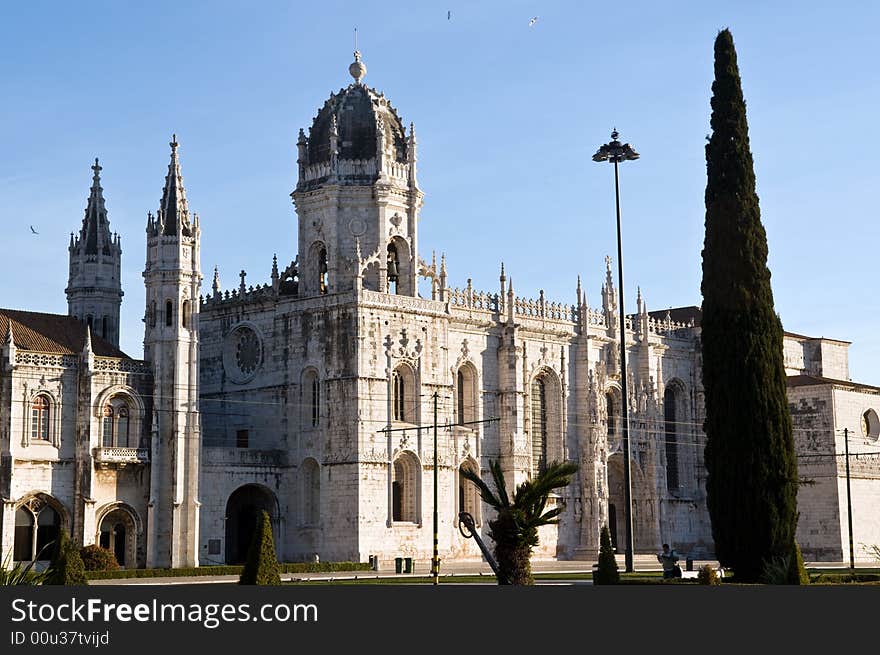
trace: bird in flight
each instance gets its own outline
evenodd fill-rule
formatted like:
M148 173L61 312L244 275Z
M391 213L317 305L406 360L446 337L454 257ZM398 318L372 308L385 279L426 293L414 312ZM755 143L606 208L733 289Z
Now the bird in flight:
M531 27L535 25L539 18L538 16L533 16L529 21L528 26Z
M451 20L451 11L450 9L447 13L447 19L450 20Z
M31 224L30 229L33 234L39 234L34 228Z

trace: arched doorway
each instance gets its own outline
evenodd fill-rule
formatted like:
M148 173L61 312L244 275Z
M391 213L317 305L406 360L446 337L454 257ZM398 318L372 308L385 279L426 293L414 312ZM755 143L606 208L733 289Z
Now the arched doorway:
M623 461L623 456L620 451L609 456L607 462L608 490L609 497L608 518L608 525L612 544L617 552L625 541L625 499Z
M119 567L136 568L136 538L137 530L134 520L129 512L124 509L118 507L105 515L100 522L99 531L99 545L113 552Z
M260 515L262 511L268 512L273 529L273 533L277 532L277 500L274 494L265 487L254 484L248 484L239 488L230 495L226 508L226 564L238 564L244 562ZM273 534L277 545L280 535Z

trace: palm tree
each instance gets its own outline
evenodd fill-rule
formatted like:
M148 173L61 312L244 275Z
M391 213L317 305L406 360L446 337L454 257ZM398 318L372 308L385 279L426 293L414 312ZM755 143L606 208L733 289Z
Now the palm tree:
M567 486L578 467L574 462L553 462L533 478L518 484L511 503L500 464L497 460L490 460L490 469L496 493L475 472L463 467L460 474L477 486L483 501L497 511L497 517L489 522L489 535L495 543L494 553L498 566L498 584L527 585L533 584L530 562L532 549L539 544L538 530L540 526L558 523L558 517L565 507L559 506L544 512L550 494L553 490Z

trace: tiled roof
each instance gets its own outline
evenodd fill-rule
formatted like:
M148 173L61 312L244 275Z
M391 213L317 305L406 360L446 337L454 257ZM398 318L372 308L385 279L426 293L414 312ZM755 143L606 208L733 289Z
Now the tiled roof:
M828 385L843 386L862 391L880 392L880 387L848 381L803 374L787 377L787 386L794 387Z
M49 353L76 354L82 352L85 342L87 329L85 324L73 317L63 315L4 309L0 308L0 339L4 344L11 320L15 346L24 350ZM130 359L127 355L112 344L92 333L92 348L95 355L100 356Z

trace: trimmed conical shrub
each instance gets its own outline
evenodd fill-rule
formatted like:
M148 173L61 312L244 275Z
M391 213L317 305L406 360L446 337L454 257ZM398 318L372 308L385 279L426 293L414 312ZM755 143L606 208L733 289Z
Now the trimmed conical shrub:
M787 395L781 322L775 311L767 263L768 249L766 233L761 220L742 89L732 34L725 28L715 39L715 79L712 86L711 138L706 146L707 172L705 230L703 258L701 334L706 415L704 427L707 439L705 454L707 499L717 559L726 568L732 568L737 581L756 582L762 578L765 562L790 556L797 523L797 463Z
M264 510L257 522L256 528L249 549L246 562L240 577L239 584L246 585L280 585L280 568L277 560L269 515Z
M790 565L788 576L788 584L801 585L806 585L810 584L810 579L806 570L802 554L799 546L796 542L793 549L793 553L789 561Z
M51 562L45 584L56 585L88 585L85 575L85 568L77 547L72 543L66 529L62 528L56 541Z
M593 576L593 584L617 584L619 581L619 571L611 541L609 527L606 525L602 527L600 534L600 546L598 564Z

